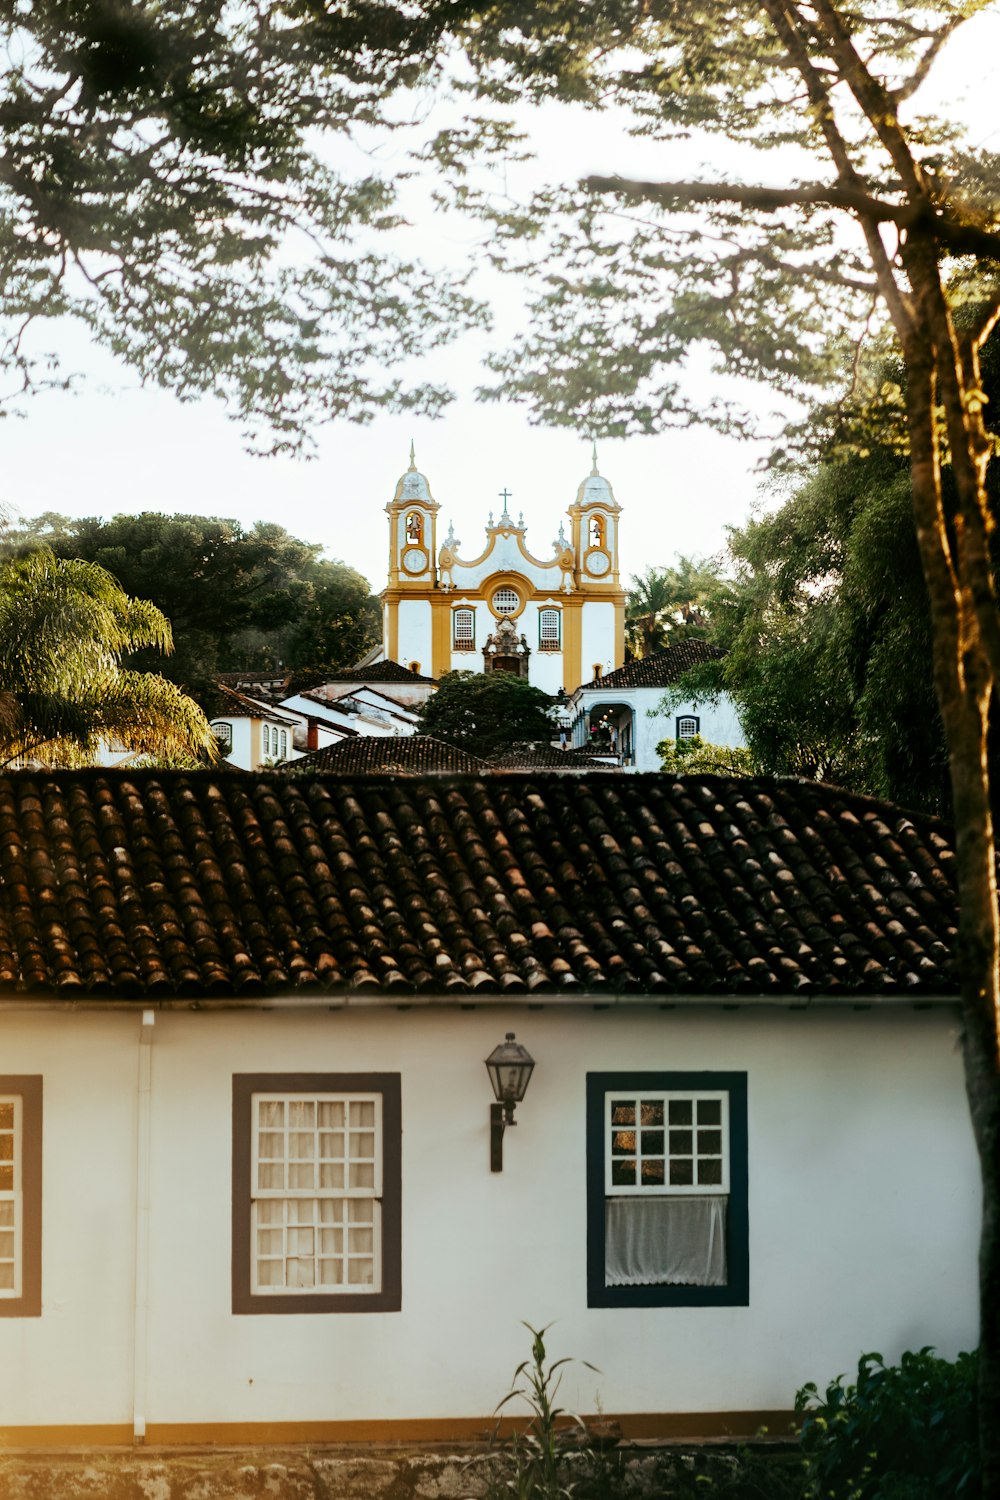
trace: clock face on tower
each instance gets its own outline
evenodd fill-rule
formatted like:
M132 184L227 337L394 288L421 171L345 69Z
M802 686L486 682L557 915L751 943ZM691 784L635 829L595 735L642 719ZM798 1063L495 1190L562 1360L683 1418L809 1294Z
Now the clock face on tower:
M427 569L428 561L427 553L422 547L410 547L405 549L402 555L402 565L406 571L415 574L423 573Z
M610 558L606 552L594 550L590 552L585 559L586 570L591 575L597 577L603 576L609 571L611 564Z

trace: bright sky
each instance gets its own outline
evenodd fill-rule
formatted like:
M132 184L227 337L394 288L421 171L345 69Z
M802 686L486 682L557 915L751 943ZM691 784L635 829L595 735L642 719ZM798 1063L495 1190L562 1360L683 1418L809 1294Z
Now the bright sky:
M440 421L384 415L365 428L342 423L320 430L314 461L252 458L243 452L239 430L214 401L184 404L160 391L138 389L132 379L70 329L59 346L65 368L88 373L83 394L52 393L34 399L25 418L0 422L3 462L0 503L31 516L50 509L78 517L155 510L275 521L362 570L377 591L385 582L387 535L383 509L408 461L409 441L443 511L444 530L452 519L466 556L479 551L488 510L500 508L499 491L511 491L510 511L524 511L530 549L547 556L562 516L590 468L590 445L584 433L530 427L519 408L476 404L470 395L478 377L475 343L441 351L426 365L429 378L446 378L461 395ZM675 554L710 556L724 545L724 527L744 521L758 492L760 450L701 430L598 444L599 466L622 504L621 552L624 575L671 562ZM995 59L1000 56L1000 15L993 9L962 30L941 61L934 90L950 115L960 108L976 126L975 140L995 146ZM552 140L561 176L610 171L675 177L681 174L675 153L667 165L649 157L649 149L593 120L569 141ZM689 377L694 386L710 392L713 380L707 368L694 368ZM416 226L415 233L433 248L437 226L429 221ZM496 342L502 344L508 313L501 311ZM761 411L771 410L771 399L762 392Z

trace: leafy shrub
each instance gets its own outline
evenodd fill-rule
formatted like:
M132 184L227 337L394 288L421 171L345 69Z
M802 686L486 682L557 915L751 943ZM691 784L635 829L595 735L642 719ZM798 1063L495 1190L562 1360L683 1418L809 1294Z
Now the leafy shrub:
M812 1382L797 1392L796 1410L803 1418L801 1445L807 1467L806 1500L961 1500L976 1494L979 1472L976 1438L976 1354L963 1352L953 1364L935 1356L930 1348L902 1354L900 1366L887 1366L877 1352L861 1356L856 1384L845 1386L841 1376L828 1386L823 1400Z

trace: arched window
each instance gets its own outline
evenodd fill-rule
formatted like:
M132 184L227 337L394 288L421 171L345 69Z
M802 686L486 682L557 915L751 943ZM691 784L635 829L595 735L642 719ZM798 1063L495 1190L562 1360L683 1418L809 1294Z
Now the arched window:
M699 734L700 721L698 717L693 715L685 715L677 717L676 736L678 740L692 739Z
M453 648L457 651L470 651L475 649L475 614L472 608L460 608L453 611Z
M420 675L421 665L419 661L412 661L408 664L408 668L414 675Z
M595 663L593 666L593 680L599 680L603 674L603 667L601 663Z
M544 608L539 613L539 648L543 651L558 651L561 647L561 611L553 608Z
M288 743L287 731L283 729L279 731L280 748L279 752L281 760L287 759Z
M423 545L423 516L418 512L410 512L406 519L406 540L408 544Z
M225 756L231 754L233 746L233 732L232 725L225 721L215 721L210 726L215 739L219 754Z
M593 515L590 521L590 545L593 547L604 547L606 534L604 518L598 515Z
M266 723L263 728L263 753L265 757L269 756L271 752L270 733L270 727Z

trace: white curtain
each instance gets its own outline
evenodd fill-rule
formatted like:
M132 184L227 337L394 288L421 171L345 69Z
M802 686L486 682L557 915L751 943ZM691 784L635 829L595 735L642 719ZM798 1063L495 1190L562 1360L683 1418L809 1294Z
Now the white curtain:
M608 1198L606 1202L605 1243L606 1285L686 1284L723 1287L727 1282L725 1238L726 1197L706 1195Z

